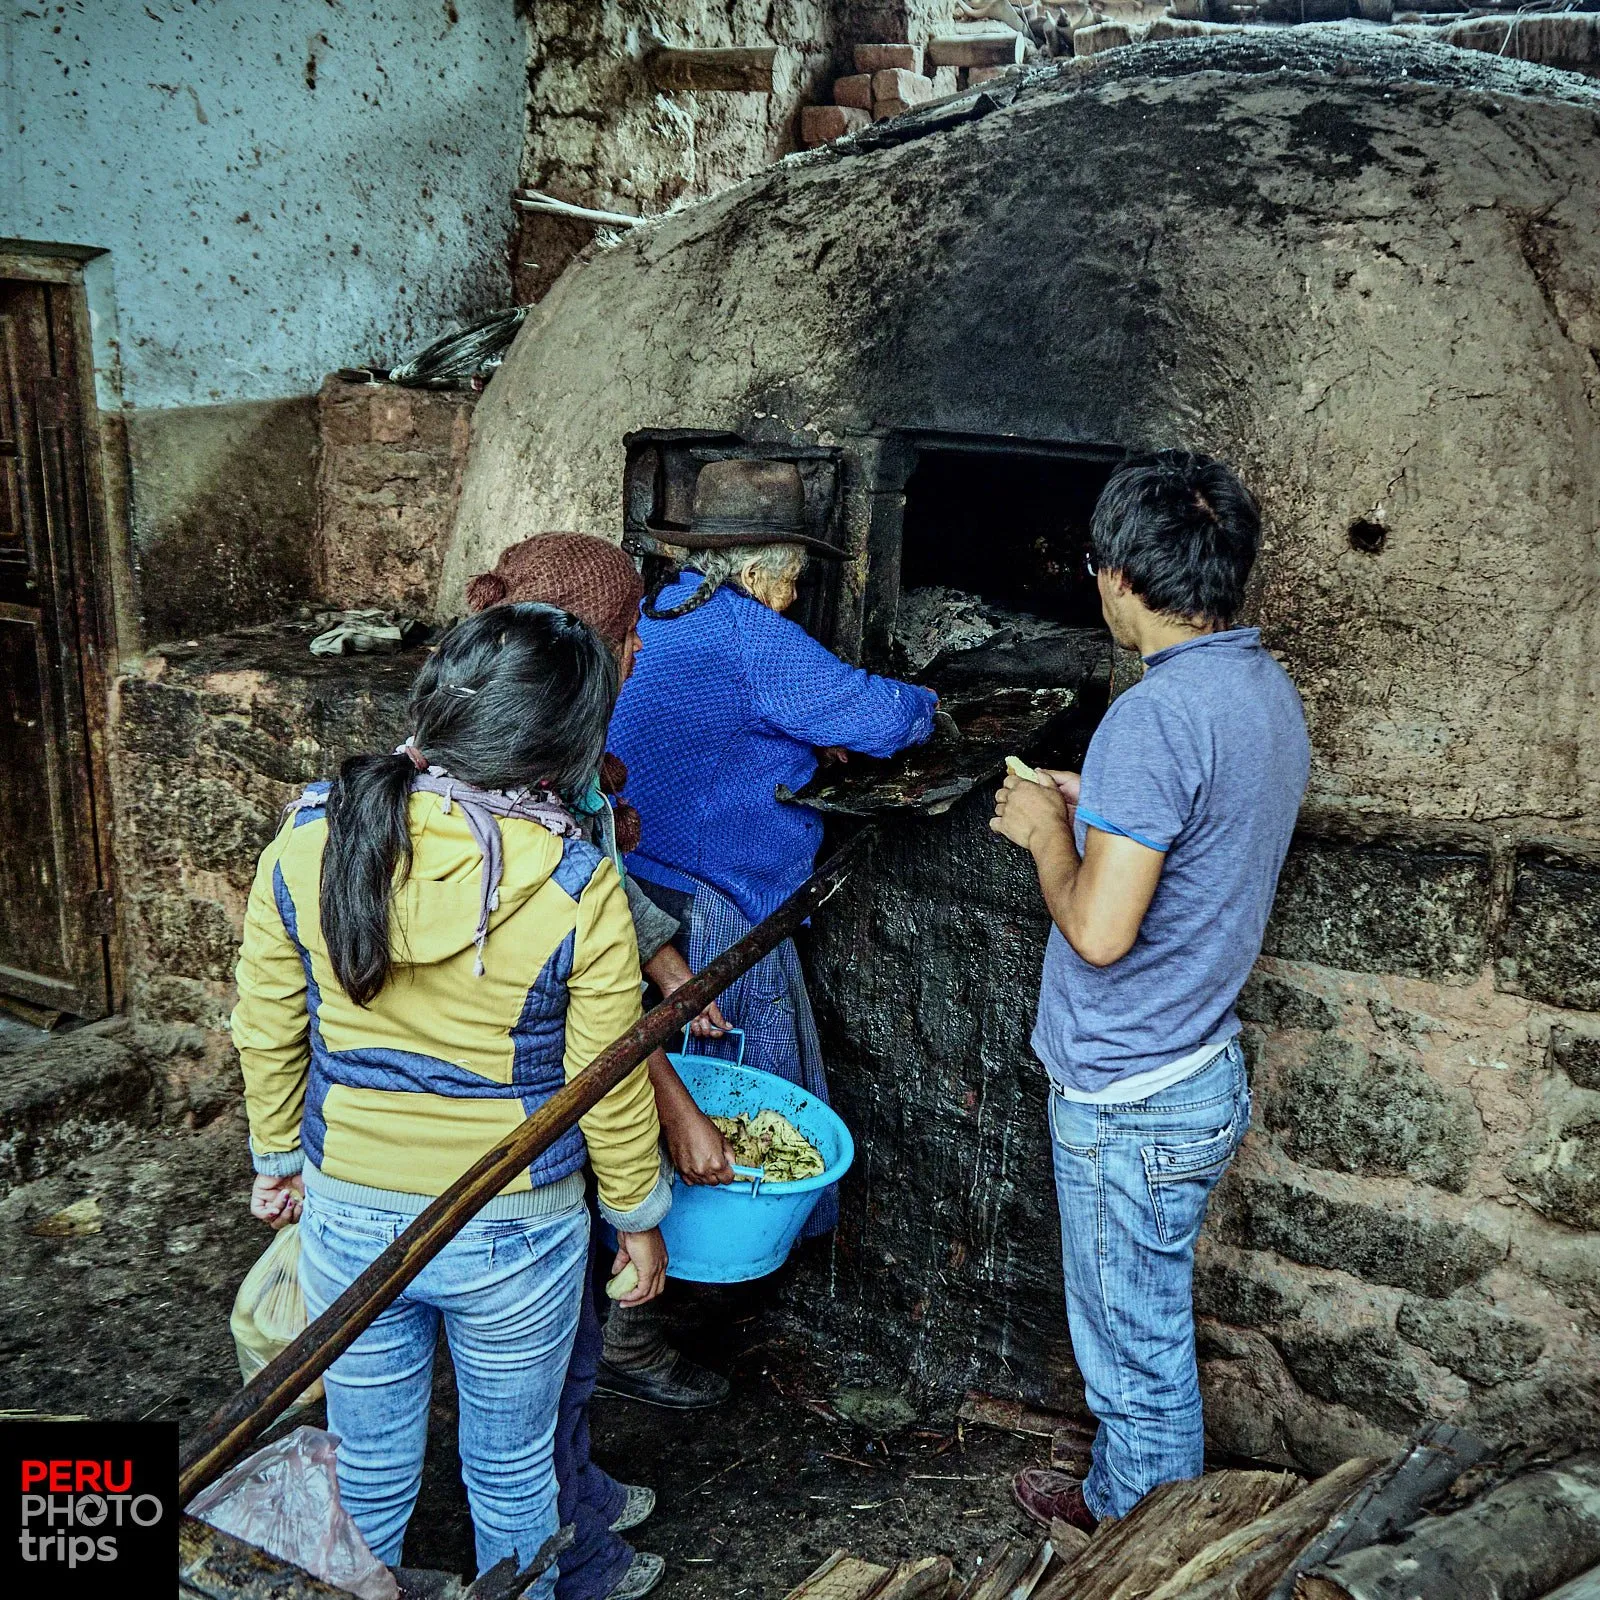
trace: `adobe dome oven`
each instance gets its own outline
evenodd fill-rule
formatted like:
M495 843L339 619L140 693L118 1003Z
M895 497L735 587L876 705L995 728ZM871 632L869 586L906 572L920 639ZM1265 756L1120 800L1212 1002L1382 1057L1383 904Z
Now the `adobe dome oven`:
M440 609L507 544L540 528L620 534L648 509L669 520L703 454L754 451L800 459L817 523L850 552L833 591L813 594L804 618L841 652L873 664L935 667L973 686L1073 687L1078 705L1047 737L1081 743L1112 676L1081 556L1087 509L1123 451L1179 443L1230 458L1261 496L1268 533L1249 608L1305 695L1317 755L1311 792L1261 968L1246 997L1258 1123L1215 1205L1198 1273L1210 1418L1218 1447L1320 1467L1444 1413L1498 1436L1592 1435L1599 1414L1600 1096L1600 607L1600 89L1572 76L1352 30L1311 28L1146 46L1031 75L1009 101L977 93L800 158L644 228L573 268L531 315L480 405ZM819 918L809 955L840 1108L861 1143L832 1260L794 1280L816 1323L924 1383L1072 1400L1038 1070L1025 1049L1046 922L1026 865L986 834L987 798L976 794L941 816L886 820L869 870ZM1013 642L963 631L977 609L1010 614Z

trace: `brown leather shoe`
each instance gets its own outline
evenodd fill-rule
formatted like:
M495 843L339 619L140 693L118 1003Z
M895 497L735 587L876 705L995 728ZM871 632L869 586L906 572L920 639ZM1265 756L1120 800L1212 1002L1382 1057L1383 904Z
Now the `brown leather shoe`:
M1014 1500L1032 1520L1047 1527L1053 1519L1058 1519L1088 1534L1093 1534L1099 1521L1089 1509L1084 1499L1081 1480L1052 1469L1035 1467L1022 1470L1013 1478L1012 1489Z

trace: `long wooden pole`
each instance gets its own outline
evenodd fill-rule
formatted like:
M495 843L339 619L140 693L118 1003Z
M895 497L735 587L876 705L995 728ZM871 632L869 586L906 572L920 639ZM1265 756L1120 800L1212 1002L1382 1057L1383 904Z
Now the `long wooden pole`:
M185 1448L180 1459L180 1494L184 1504L244 1455L255 1440L365 1330L476 1213L539 1154L570 1128L656 1049L667 1043L716 996L792 933L830 898L848 877L870 829L862 829L777 910L642 1019L431 1203L313 1323L214 1415Z

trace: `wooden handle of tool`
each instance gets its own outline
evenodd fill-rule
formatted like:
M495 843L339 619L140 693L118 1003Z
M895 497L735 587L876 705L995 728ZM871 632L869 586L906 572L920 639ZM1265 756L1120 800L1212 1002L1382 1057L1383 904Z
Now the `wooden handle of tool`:
M260 1434L341 1355L480 1209L655 1050L675 1037L706 1005L817 911L846 880L871 829L857 833L784 904L642 1019L431 1203L313 1323L220 1409L184 1449L180 1458L180 1495L184 1504L243 1456Z

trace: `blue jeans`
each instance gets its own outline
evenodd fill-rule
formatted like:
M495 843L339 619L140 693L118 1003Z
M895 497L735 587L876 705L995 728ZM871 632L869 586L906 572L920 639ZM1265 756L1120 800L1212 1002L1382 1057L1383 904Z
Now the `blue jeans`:
M559 1525L552 1451L558 1405L577 1325L588 1246L588 1211L581 1205L554 1217L470 1222L332 1366L325 1377L329 1428L340 1440L337 1460L341 1499L377 1558L395 1566L420 1486L436 1346L442 1317L457 1377L462 1471L472 1512L480 1574L509 1554L526 1564ZM415 1219L402 1213L337 1202L308 1192L302 1222L301 1281L311 1316L317 1316ZM542 1600L554 1593L554 1567L528 1593Z
M596 1260L585 1263L580 1314L570 1362L561 1396L554 1445L554 1466L559 1485L559 1520L574 1527L574 1542L561 1556L555 1600L604 1600L627 1571L634 1553L631 1546L610 1528L626 1503L626 1490L592 1460L590 1452L589 1405L596 1386L598 1362L603 1350L603 1330L595 1302L595 1276L609 1267L613 1252L602 1248Z
M1203 1467L1203 1423L1196 1362L1192 1294L1194 1247L1212 1190L1226 1168L1250 1122L1250 1097L1241 1048L1236 1039L1200 1072L1137 1103L1087 1106L1051 1092L1049 1113L1062 1236L1067 1311L1074 1355L1083 1377L1089 1407L1099 1422L1083 1496L1096 1517L1123 1517L1157 1484L1199 1475Z

